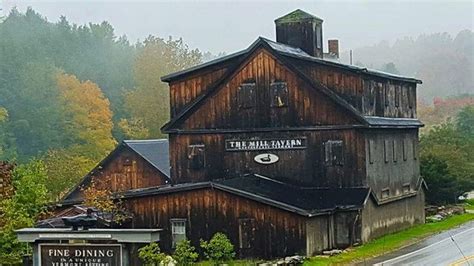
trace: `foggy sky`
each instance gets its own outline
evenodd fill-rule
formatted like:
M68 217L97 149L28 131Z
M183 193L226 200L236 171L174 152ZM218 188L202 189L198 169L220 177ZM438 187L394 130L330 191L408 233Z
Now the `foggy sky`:
M115 29L117 35L126 35L133 43L138 39L143 40L147 35L182 37L190 47L214 53L224 52L229 53L245 48L260 35L275 40L274 19L299 8L324 19L323 30L323 39L336 38L340 40L341 51L377 43L383 40L393 41L404 36L417 36L422 33L447 32L454 36L463 29L473 29L473 2L469 1L290 1L185 1L95 1L43 1L1 0L4 14L15 5L23 13L29 5L52 22L57 22L62 14L71 22L81 24L92 22L99 23L105 20L111 23Z

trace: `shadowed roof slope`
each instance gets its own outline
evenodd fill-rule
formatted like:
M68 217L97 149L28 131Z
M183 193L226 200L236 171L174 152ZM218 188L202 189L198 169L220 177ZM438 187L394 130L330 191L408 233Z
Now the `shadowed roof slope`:
M124 140L123 142L152 165L167 176L170 176L169 151L169 143L167 139L151 139L149 140Z

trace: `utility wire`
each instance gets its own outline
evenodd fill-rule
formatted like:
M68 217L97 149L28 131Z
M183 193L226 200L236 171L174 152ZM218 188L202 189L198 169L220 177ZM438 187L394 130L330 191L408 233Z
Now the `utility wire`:
M471 266L470 262L469 261L462 251L453 237L449 231L448 232L448 233L452 241L455 245L465 260L465 263L466 261L468 265Z

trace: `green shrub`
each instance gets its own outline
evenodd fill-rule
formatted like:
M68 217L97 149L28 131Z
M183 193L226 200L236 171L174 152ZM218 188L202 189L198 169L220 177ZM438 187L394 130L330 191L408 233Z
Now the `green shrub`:
M235 257L234 247L228 238L224 233L217 232L211 239L209 242L207 241L200 240L200 245L204 252L205 257L210 260L214 262L223 262L231 260Z
M173 257L178 263L178 265L190 265L194 263L198 258L199 254L195 251L195 247L191 245L190 241L188 240L181 240L183 241L178 242L176 246L175 253L174 251Z
M139 249L139 258L143 261L144 265L151 266L155 265L159 265L161 262L165 262L166 258L166 254L162 253L157 242L153 242Z

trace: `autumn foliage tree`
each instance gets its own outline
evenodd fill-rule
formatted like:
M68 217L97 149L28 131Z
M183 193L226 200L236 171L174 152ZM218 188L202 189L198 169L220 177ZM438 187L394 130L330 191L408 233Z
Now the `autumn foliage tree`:
M112 121L112 114L109 101L103 94L98 86L94 83L90 81L81 82L73 75L61 73L57 77L57 83L65 111L67 122L66 130L74 132L74 144L73 149L79 154L86 156L95 160L99 160L114 148L116 142L112 135L113 122Z
M175 40L171 39L165 40L160 38L149 36L138 49L138 53L135 62L133 70L136 83L136 88L125 95L125 105L131 115L131 120L129 119L122 121L121 128L135 128L140 129L141 125L149 131L149 137L162 137L160 128L169 119L169 93L168 86L160 80L161 76L196 65L201 62L202 56L198 50L191 50L184 43L182 39Z

